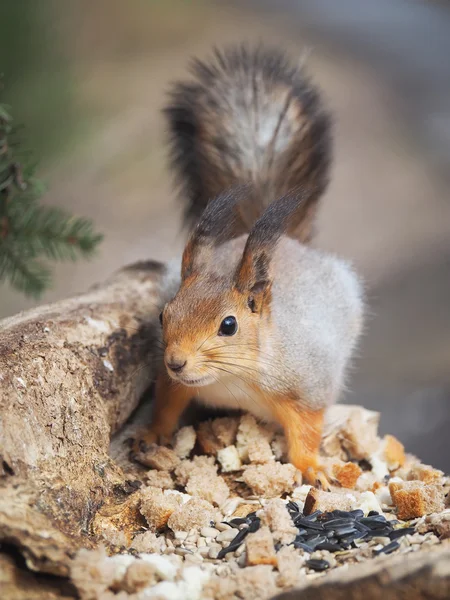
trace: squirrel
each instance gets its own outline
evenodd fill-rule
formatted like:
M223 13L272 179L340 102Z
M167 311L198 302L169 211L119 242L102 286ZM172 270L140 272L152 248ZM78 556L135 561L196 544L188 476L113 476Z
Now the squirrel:
M170 440L184 411L194 397L212 407L246 410L265 421L277 423L285 432L290 460L310 483L328 488L330 484L318 459L325 408L336 401L343 387L347 367L362 328L363 316L362 286L348 263L310 247L319 200L328 185L331 150L331 121L318 92L299 66L293 65L283 52L269 48L240 46L217 51L209 62L194 61L192 81L174 83L166 113L171 137L171 160L187 201L185 221L194 226L182 256L181 284L160 315L165 358L156 381L156 393L152 424L134 440L136 452L151 443Z

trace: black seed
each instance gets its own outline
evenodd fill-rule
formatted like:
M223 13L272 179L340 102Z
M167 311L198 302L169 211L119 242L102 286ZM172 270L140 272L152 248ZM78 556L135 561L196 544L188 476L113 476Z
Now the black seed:
M406 535L413 534L414 534L416 528L412 527L406 527L408 528L403 528L397 529L393 531L389 534L389 536L391 540L395 540L400 538Z
M359 521L355 521L354 524L355 529L363 533L369 532L370 530L371 529Z
M337 543L332 543L328 541L320 543L316 546L316 550L325 550L329 551L334 552L341 550L341 546Z
M306 529L300 528L298 530L297 536L302 536L307 534L308 533Z
M307 529L316 530L320 531L324 530L324 527L322 523L308 521L307 518L302 517L297 519L294 522L296 526L301 526Z
M246 519L251 521L252 520L255 518L256 518L256 511L252 511L254 512L249 513L246 518Z
M288 510L291 510L298 513L299 511L299 507L297 503L292 501L289 501L286 506L287 506Z
M275 552L277 552L282 548L283 544L280 542L279 542L275 544L274 549L275 547Z
M338 527L347 526L353 526L354 524L354 520L350 518L334 518L336 519L331 519L323 523L323 527L326 529L333 529Z
M256 519L252 520L248 528L248 532L253 533L259 530L261 522L259 518L254 518Z
M302 549L307 552L310 553L311 553L315 550L312 547L304 543L300 542L294 542L293 544L294 548L298 549Z
M384 528L382 529L375 529L370 531L366 533L366 538L369 539L376 537L389 537L393 529L389 528Z
M349 512L350 515L355 519L359 519L363 517L364 516L364 512L360 509L356 509Z
M336 509L328 513L334 517L340 517L347 518L351 517L351 513L348 511L344 511Z
M384 515L382 515L376 511L373 510L368 513L368 517L380 516L384 518Z
M325 560L321 559L311 559L305 562L307 567L316 571L323 571L329 568L330 564Z
M313 521L317 520L317 517L322 514L322 511L318 510L316 511L315 511L309 515L305 516L304 518L309 521Z
M389 554L393 552L399 548L400 544L396 541L392 541L381 549L377 551L375 551L375 555L384 554Z
M228 553L237 550L241 545L244 539L249 532L250 528L244 528L240 530L227 547L221 549L218 554L218 558L222 558Z
M228 522L224 522L222 523L226 523L232 527L237 528L239 528L239 526L247 523L247 519L246 518L242 518L238 517L232 519Z
M323 543L327 541L327 538L324 536L317 536L310 538L306 539L306 544L314 549L318 546L316 545Z
M362 539L362 537L365 537L364 534L362 536L360 532L354 532L354 533L347 536L343 537L339 540L342 545L349 545L354 541L360 539Z
M343 527L339 527L334 529L334 531L335 535L339 537L346 536L355 532L355 530L354 526L347 526Z
M331 538L335 537L334 531L332 530L327 530L326 529L325 534L327 537L327 538Z

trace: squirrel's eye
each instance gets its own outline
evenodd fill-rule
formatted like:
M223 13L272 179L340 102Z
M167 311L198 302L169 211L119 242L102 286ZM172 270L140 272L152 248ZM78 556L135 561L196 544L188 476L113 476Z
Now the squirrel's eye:
M163 313L161 310L161 313L159 315L159 321L162 326L163 322Z
M220 326L219 331L219 335L221 335L230 336L235 334L237 330L237 323L236 318L232 316L229 316L224 319L223 320Z

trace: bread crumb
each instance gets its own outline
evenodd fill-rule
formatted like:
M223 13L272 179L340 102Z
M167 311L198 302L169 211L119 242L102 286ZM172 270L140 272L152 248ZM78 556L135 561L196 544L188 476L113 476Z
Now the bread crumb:
M147 486L151 487L155 487L165 489L174 489L174 483L170 474L168 471L159 471L154 469L146 472L146 480Z
M276 460L283 462L287 462L288 458L287 442L285 436L281 434L276 434L274 438L271 443L271 448Z
M368 411L362 408L355 408L351 412L344 426L341 430L339 434L342 446L348 453L350 458L356 460L368 459L375 453L379 446L380 442L378 435L379 414L372 411Z
M203 590L203 600L234 600L238 597L235 594L238 589L236 578L232 577L225 577L213 576L206 584Z
M267 600L273 597L277 591L276 587L275 578L272 567L267 565L256 565L258 566L247 567L239 570L236 575L237 585L239 592L239 597L248 600Z
M160 446L156 444L152 444L145 452L141 452L136 455L136 460L137 460L144 465L160 471L172 471L180 463L180 459L173 450L164 446Z
M246 541L247 565L251 566L258 565L270 565L277 566L277 561L272 534L267 526L264 526L254 533L248 534Z
M425 483L436 483L441 482L444 475L442 471L435 469L429 465L421 464L415 464L410 470L407 476L407 480L419 480Z
M243 473L242 477L244 481L252 490L254 494L266 498L271 498L279 496L290 491L294 488L296 471L295 467L290 464L282 464L278 462L273 462L260 465L251 465L247 467Z
M182 486L186 485L189 478L195 471L196 469L200 469L204 472L208 469L212 477L217 474L217 467L213 456L196 456L191 460L183 460L176 468L174 473L178 484Z
M217 455L217 459L221 466L221 469L224 473L237 471L242 469L242 464L239 455L237 451L236 446L230 445L218 451Z
M271 530L275 542L280 542L284 544L289 544L293 542L298 532L292 521L291 517L287 509L286 505L281 499L277 498L269 501L264 508L262 514L262 520Z
M214 419L211 424L212 430L218 441L219 441L223 448L235 444L236 436L239 424L239 418L233 417L223 417Z
M148 562L141 560L136 560L128 567L120 587L122 589L130 594L136 593L148 586L156 584L158 580L157 574L153 566Z
M209 526L211 521L216 519L217 512L210 503L203 499L194 497L186 503L179 507L173 512L168 520L167 525L174 531L190 531L188 530Z
M258 423L253 415L246 413L241 417L236 438L236 446L240 457L243 462L248 462L249 458L248 453L248 447L249 443L256 440L265 439L269 442L271 441L274 435L273 429L259 424Z
M167 523L169 518L172 514L180 505L181 501L176 495L165 495L161 489L155 488L148 488L143 491L143 498L141 503L140 512L145 518L152 531L156 531L164 527Z
M215 456L219 450L223 448L224 444L219 440L214 432L211 420L200 422L197 428L197 440L201 450L204 454L211 455Z
M293 587L299 583L300 576L300 570L305 561L304 557L300 556L293 546L283 546L277 553L278 568L279 574L277 578L277 586L284 588Z
M173 449L176 455L180 458L187 458L190 454L194 447L196 442L196 432L192 426L186 426L178 430L174 437Z
M357 500L356 496L352 494L322 491L315 488L311 488L306 498L303 511L306 516L317 510L321 510L323 512L328 512L336 509L346 511L352 510L356 505Z
M254 464L263 464L274 460L274 456L272 452L271 446L267 439L261 437L259 438L250 440L247 449L249 461Z
M384 436L383 441L383 452L384 458L387 464L390 471L395 470L404 465L405 461L405 457L404 446L398 439L393 436L388 434Z
M390 483L389 490L399 518L405 520L412 519L436 512L441 512L444 508L444 492L442 486L434 483L428 484L421 481L409 481L407 482L398 482Z
M136 560L131 555L118 555L111 558L107 556L105 548L101 546L97 549L93 550L82 549L76 555L70 566L70 577L78 592L81 600L97 600L100 595L109 589L119 585L123 578L129 565Z
M230 495L230 491L222 476L215 474L213 476L209 469L196 468L189 478L186 485L186 492L191 495L200 497L217 506L221 506Z
M256 504L240 504L234 511L232 514L232 518L239 517L247 517L247 515L256 510L257 506L254 505Z
M356 485L358 479L362 473L362 469L356 463L348 462L343 464L335 463L332 467L332 472L333 476L339 483L342 487L350 489L354 489Z
M138 534L134 537L131 544L131 548L136 551L140 553L162 553L166 545L165 540L163 536L158 537L154 532L150 531L146 531L146 532Z

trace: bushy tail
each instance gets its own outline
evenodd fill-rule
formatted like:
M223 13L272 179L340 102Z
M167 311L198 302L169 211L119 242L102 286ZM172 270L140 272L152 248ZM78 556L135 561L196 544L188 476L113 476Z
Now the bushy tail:
M196 223L210 199L237 185L250 184L249 196L240 208L245 230L249 231L271 202L291 191L301 189L305 200L302 206L300 224L293 235L301 241L309 241L319 199L327 186L331 152L330 117L324 108L318 91L309 81L300 67L292 64L283 52L263 47L251 49L244 45L220 51L216 50L210 62L194 61L191 71L194 77L191 81L174 83L170 95L170 105L164 110L168 120L171 139L171 161L186 199L185 221L189 226Z

